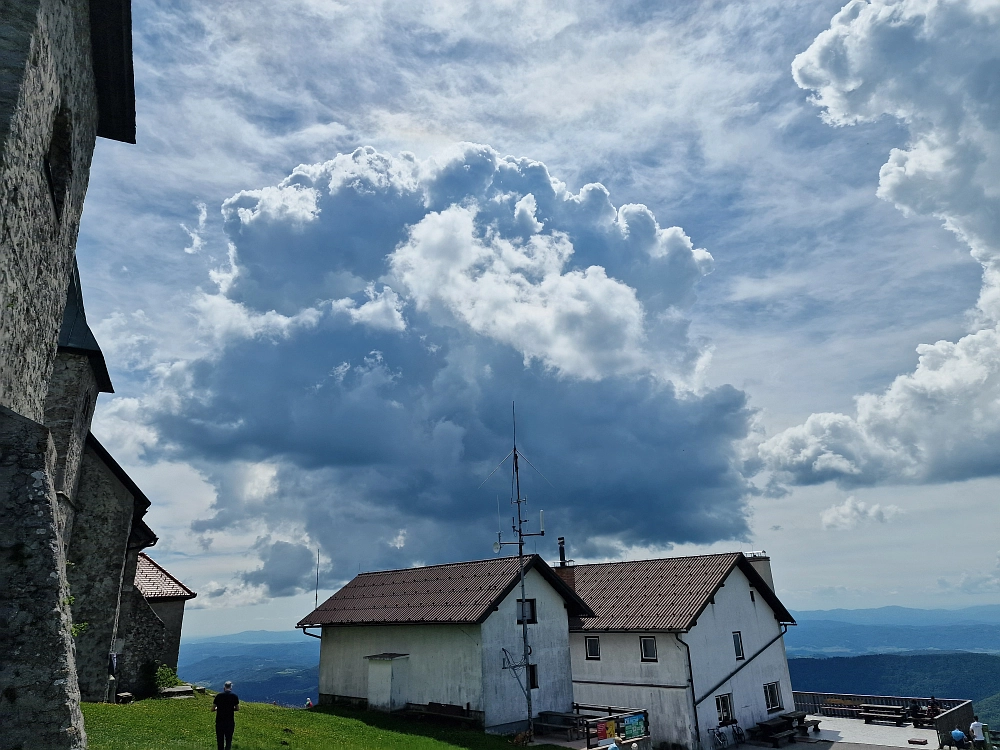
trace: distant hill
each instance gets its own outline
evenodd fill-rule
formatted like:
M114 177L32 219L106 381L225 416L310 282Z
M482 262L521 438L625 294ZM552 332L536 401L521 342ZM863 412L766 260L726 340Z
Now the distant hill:
M788 659L793 689L797 691L844 693L914 697L963 698L973 700L976 710L984 722L1000 728L1000 656L964 653L943 654L876 655L841 658L800 658Z
M315 702L318 698L319 639L304 636L299 632L288 633L283 631L248 631L231 635L208 638L186 639L181 644L178 662L178 674L181 679L219 691L226 680L234 682L234 690L243 700L261 702L276 702L281 705L302 706L309 697Z
M848 656L879 653L890 653L916 651L960 651L1000 653L1000 624L963 622L950 625L866 625L828 620L798 619L799 624L789 630L785 637L786 650L790 657L811 656Z
M792 616L799 622L814 620L832 621L862 625L940 626L949 625L979 623L1000 625L1000 605L982 605L951 610L941 609L922 609L894 606L866 609L844 609L801 611L793 611Z
M261 630L246 631L225 635L184 638L184 644L219 643L283 643L290 642L299 643L309 641L310 637L304 635L299 629L275 631Z

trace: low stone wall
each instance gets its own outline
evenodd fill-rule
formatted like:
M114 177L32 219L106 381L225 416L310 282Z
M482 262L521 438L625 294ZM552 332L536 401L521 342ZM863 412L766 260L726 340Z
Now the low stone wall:
M0 750L46 750L53 748L85 749L86 745L70 625L70 604L62 541L58 534L58 502L53 485L57 454L47 428L0 406L0 520L0 635Z

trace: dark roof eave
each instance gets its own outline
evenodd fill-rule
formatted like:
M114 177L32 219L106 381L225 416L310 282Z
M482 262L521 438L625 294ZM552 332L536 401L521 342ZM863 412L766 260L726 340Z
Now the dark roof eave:
M157 596L145 596L145 600L152 602L186 601L197 597L197 593L192 593L188 595Z
M132 53L132 33L131 0L90 0L91 52L98 106L98 121L97 136L132 144L136 143L136 117L134 71Z
M103 353L99 350L86 349L70 346L59 346L57 351L88 357L92 369L95 377L99 392L112 394L115 392L113 386Z

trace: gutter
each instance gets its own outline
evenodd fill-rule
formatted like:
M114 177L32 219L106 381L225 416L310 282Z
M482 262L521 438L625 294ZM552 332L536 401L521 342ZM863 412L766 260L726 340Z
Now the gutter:
M301 626L297 629L301 629L304 635L320 639L322 639L322 634L318 635L313 633L308 632L307 628L311 626L305 625L307 626Z
M787 632L788 624L781 623L781 632L751 656L744 661L734 670L710 689L700 698L695 701L695 708L716 691L720 687L727 682L772 645L784 636ZM689 666L690 664L690 654L689 656ZM697 712L696 714L696 724L697 722Z
M692 663L690 650L690 646L685 641L681 639L681 633L675 633L675 639L684 646L687 652L687 663L689 676L688 681L690 685L693 704L693 710L695 726L695 747L700 747L700 727L697 708L700 701L695 700L695 688Z

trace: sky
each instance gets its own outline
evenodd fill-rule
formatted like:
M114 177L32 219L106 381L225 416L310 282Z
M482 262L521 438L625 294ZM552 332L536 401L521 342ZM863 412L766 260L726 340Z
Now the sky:
M116 394L101 396L93 430L154 502L146 519L161 538L150 554L200 595L188 605L188 636L291 627L313 608L318 550L321 598L361 571L489 557L499 524L510 539L510 461L489 475L511 449L513 404L530 522L544 508L546 533L527 546L552 560L560 535L577 562L766 549L782 601L793 609L884 606L954 607L993 602L1000 593L1000 541L993 517L1000 481L1000 289L1000 0L804 0L678 3L517 0L427 2L286 0L197 3L153 0L133 8L138 145L99 141L77 249L89 320L108 360Z

